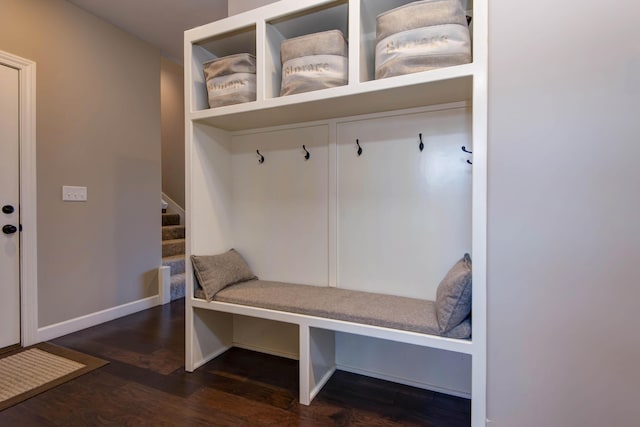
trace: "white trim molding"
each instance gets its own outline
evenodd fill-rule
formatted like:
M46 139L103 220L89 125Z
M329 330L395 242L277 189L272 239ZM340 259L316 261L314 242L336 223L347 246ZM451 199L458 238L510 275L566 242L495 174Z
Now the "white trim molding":
M158 270L158 292L160 304L164 305L171 302L171 297L170 293L171 287L171 267L167 266L160 266Z
M19 78L20 120L19 124L20 140L20 222L22 229L21 233L20 252L21 320L21 345L26 346L37 343L38 308L37 253L37 203L36 158L36 63L0 50L0 63L19 70Z
M121 305L51 325L37 329L37 342L47 341L65 335L100 324L144 310L157 306L161 303L159 294L146 298Z

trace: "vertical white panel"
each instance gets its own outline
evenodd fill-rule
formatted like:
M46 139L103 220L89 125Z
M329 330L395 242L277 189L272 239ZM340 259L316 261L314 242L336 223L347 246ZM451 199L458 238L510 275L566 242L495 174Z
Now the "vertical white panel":
M197 45L189 45L192 51L190 67L191 73L191 87L186 89L191 91L191 105L189 105L190 111L197 111L209 108L207 88L202 64L208 60L215 59L215 55Z
M328 286L336 287L337 283L337 267L338 263L337 256L337 193L338 189L337 170L337 125L335 121L329 122L329 148L328 152L329 158L329 185L328 216L328 224L329 236L328 240L329 250L328 270L329 278Z
M471 248L471 165L465 162L471 156L461 151L462 146L470 147L470 110L464 107L431 112L342 123L338 125L338 287L420 298L434 299L437 286L450 267ZM425 147L421 153L418 146L421 132ZM363 151L359 158L356 154L358 139Z
M233 136L232 174L233 178L231 205L233 245L245 258L259 279L318 285L328 285L328 125ZM304 161L303 143L310 153L310 160ZM259 164L256 149L265 157L264 163Z
M336 351L335 344L335 332L333 331L315 328L309 328L309 356L310 360L308 373L309 377L309 381L310 401L314 398L329 379L335 370L335 355Z
M301 325L299 331L300 354L299 365L299 402L304 405L309 405L312 399L311 396L310 377L309 373L311 369L310 350L310 328L306 325Z
M231 183L230 164L229 133L201 124L187 123L188 144L185 155L187 176L186 201L186 294L187 301L192 297L194 284L193 271L189 258L191 254L202 255L221 253L230 246L229 206ZM220 313L207 314L207 310L199 310L188 307L185 314L186 368L190 372L205 360L220 353L232 344L232 316Z
M188 240L190 244L187 254L203 255L220 253L227 250L231 245L231 213L230 209L231 171L230 137L228 133L205 125L193 124L193 140L191 146L190 177L190 201L187 212L188 218L187 226Z
M470 26L472 41L474 70L473 85L473 113L472 136L474 145L473 162L473 186L472 253L474 266L472 292L473 296L472 305L473 354L472 363L472 405L471 410L472 426L481 426L486 424L487 418L487 255L487 229L488 193L487 189L488 167L488 89L487 85L488 63L488 1L469 1L466 6L467 13L471 12L473 19Z
M362 21L360 18L360 11L361 9L359 1L355 2L352 1L349 5L348 15L348 34L345 34L348 40L349 48L348 57L352 58L349 62L349 84L353 84L358 83L364 79L360 80L361 68L366 67L366 63L362 64L362 58L360 55L360 51L363 45L362 36ZM361 58L356 62L353 58Z
M264 75L262 77L264 80L264 99L279 97L281 86L281 67L280 47L281 43L285 38L273 25L265 24L265 39L264 43L265 51Z
M358 48L359 54L359 81L363 82L371 80L374 80L375 55L376 37L376 15L386 10L399 5L391 5L381 1L373 2L361 1L359 2L360 10L360 19L359 44Z

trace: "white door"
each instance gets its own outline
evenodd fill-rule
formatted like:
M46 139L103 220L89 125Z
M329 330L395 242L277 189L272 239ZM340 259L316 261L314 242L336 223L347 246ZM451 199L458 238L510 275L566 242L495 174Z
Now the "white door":
M0 348L20 343L20 267L19 198L19 70L0 64L0 244Z

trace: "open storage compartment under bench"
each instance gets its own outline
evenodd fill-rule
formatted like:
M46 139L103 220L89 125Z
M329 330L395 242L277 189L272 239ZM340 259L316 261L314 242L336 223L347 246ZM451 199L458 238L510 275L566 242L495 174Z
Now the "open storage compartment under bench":
M463 2L463 6L472 16L473 62L466 64L376 80L374 76L375 15L411 2L404 0L281 1L185 32L187 200L187 255L209 255L237 248L259 279L319 286L326 286L434 300L436 287L451 265L468 251L473 259L472 340L458 340L218 302L209 302L194 298L192 267L187 265L186 369L192 371L233 345L300 360L300 401L308 405L335 368L471 398L473 426L485 423L486 339L486 107L487 21L485 1ZM279 42L315 31L341 30L349 41L348 85L279 97L281 77ZM256 101L208 109L202 63L215 57L246 52L256 55Z
M299 402L309 405L336 369L359 373L376 373L375 358L362 358L360 346L377 351L395 362L386 376L376 376L384 379L395 378L396 382L417 385L420 378L413 376L413 380L397 381L397 379L408 376L408 364L413 365L424 363L424 359L433 360L436 364L424 369L432 378L449 376L448 382L463 388L469 385L465 374L471 369L471 342L444 338L438 343L430 336L365 325L301 315L284 315L277 311L254 309L244 306L221 303L214 303L206 308L194 308L194 319L196 328L205 328L208 333L213 332L215 338L203 342L214 357L234 346L299 360ZM433 344L450 350L433 350Z

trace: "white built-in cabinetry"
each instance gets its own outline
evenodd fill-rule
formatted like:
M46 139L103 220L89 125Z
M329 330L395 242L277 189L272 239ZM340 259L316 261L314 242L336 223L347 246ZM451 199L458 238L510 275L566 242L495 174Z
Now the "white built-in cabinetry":
M348 328L335 332L282 322L208 310L206 301L194 299L191 269L187 264L186 369L194 370L230 344L303 360L315 346L338 368L472 398L473 426L485 425L486 297L487 3L479 0L464 5L473 17L473 63L379 80L374 80L375 15L410 2L406 0L284 0L185 32L187 254L216 254L236 247L260 279L354 289L434 300L439 280L464 252L471 252L473 260L473 339L468 341L426 337L419 345L349 333ZM340 29L349 41L349 84L340 87L280 97L280 44L283 39L331 29ZM201 63L213 58L249 51L257 60L257 101L209 109ZM462 145L473 151L473 156L461 150ZM305 161L303 144L311 156ZM266 160L259 164L257 150ZM358 157L356 139L363 151ZM420 134L425 148L419 151Z

